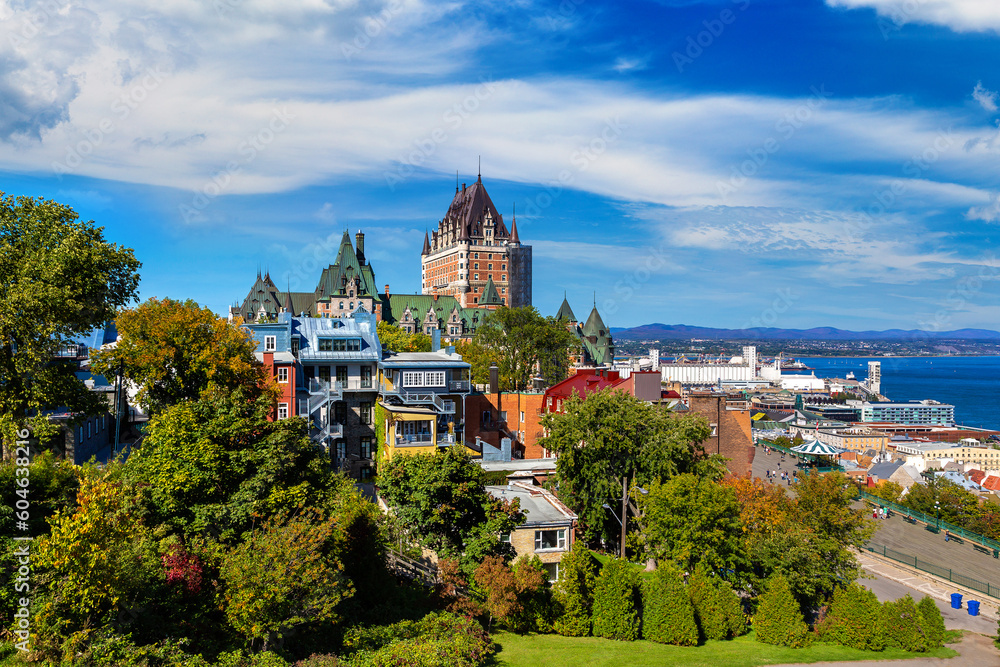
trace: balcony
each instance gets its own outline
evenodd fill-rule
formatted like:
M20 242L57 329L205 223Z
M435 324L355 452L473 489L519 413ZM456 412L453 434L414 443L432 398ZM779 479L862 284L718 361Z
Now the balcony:
M310 438L315 441L324 442L330 439L338 439L343 437L343 425L335 422L332 423L310 422Z
M343 384L338 381L325 380L320 378L310 378L307 384L307 387L310 394L328 394L329 396L339 398L343 388Z
M466 392L470 391L470 382L467 380L454 380L449 382L449 390L453 392Z
M455 401L442 399L436 392L428 391L411 391L407 390L391 389L384 383L381 386L381 393L386 396L394 396L398 398L406 405L433 405L440 414L454 414L456 411Z
M420 434L397 435L395 439L396 446L428 446L433 445L435 441L433 434L429 433Z

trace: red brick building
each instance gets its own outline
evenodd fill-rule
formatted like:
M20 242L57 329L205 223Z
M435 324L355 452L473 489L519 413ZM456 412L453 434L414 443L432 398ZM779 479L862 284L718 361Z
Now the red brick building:
M729 459L727 466L731 473L738 476L750 476L755 452L752 438L750 412L746 407L746 400L740 395L731 395L709 391L694 391L689 394L688 403L690 411L705 417L712 427L712 434L702 445L707 454L719 454Z
M473 394L466 398L466 423L465 430L467 443L474 443L479 439L499 449L501 439L508 437L512 439L512 454L514 458L533 459L547 458L541 447L537 444L543 433L540 423L544 393L508 393L504 392L499 394Z

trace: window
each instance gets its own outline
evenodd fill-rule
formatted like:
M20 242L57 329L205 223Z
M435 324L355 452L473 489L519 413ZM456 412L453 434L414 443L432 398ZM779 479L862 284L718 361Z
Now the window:
M549 582L553 583L557 581L559 575L560 563L544 563L543 566L547 574Z
M346 447L344 441L338 440L336 443L336 460L339 462L344 460L346 456Z
M507 420L507 411L501 411L500 414L500 420L504 422L508 421Z
M349 339L345 342L348 343L346 347L347 351L360 351L361 347L361 339Z
M280 383L288 383L289 379L289 369L286 367L281 367L277 369L277 381Z
M477 270L479 269L479 265L478 263L474 263L474 267L473 268Z
M504 263L505 264L501 264L501 270L505 271L506 269L506 264Z
M476 280L479 280L479 275L477 272L474 276L475 281Z
M491 263L489 264L488 265L488 270L492 270L493 268L493 264Z
M524 423L525 419L525 415L524 411L520 411L520 417L519 421L522 423Z
M300 342L298 337L293 337L291 340L291 351L293 355L297 357L299 353L299 348Z
M360 422L363 424L370 424L371 420L372 404L369 402L361 402L359 405L359 410Z
M362 459L371 459L372 438L368 437L362 437L360 440L360 455Z
M429 371L424 373L424 386L431 387L445 387L445 371Z
M414 387L423 386L423 372L404 371L402 374L403 378L402 382L403 386Z
M348 381L348 366L336 366L336 381L344 385L346 385Z
M298 409L297 414L299 415L306 416L308 412L308 399L299 399L298 404Z
M346 404L343 402L336 402L334 405L334 420L338 423L343 425L346 421Z
M277 416L278 420L288 419L288 403L278 403Z
M91 428L92 428L90 419L89 421L88 419L86 426L86 436L88 439L91 438L92 432Z
M276 336L265 336L264 341L264 346L265 352L272 352L276 350Z
M508 544L510 544L511 540L511 535L508 533L504 534L501 534L500 537L501 542Z
M318 341L318 351L333 351L333 339L327 338L320 338Z
M339 302L339 309L343 310L344 308L344 302L340 301L342 302Z
M566 550L566 529L559 529L557 530L543 530L535 532L535 551L544 550Z
M479 259L479 253L478 252L474 253L474 259Z
M354 309L354 303L352 300L349 305L349 309L353 311Z
M79 432L78 441L81 442L84 440L84 428L82 425L78 428Z
M360 383L361 388L370 388L372 385L372 368L369 366L361 366L360 371L361 378Z

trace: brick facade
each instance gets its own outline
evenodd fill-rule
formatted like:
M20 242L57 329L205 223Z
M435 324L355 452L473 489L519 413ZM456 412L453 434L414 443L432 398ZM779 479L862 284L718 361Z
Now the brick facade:
M744 409L733 409L733 404L740 403L742 399L731 402L729 395L717 393L700 391L690 393L688 404L691 411L706 418L713 427L713 435L701 443L707 454L720 454L728 459L727 467L732 474L739 476L750 476L755 452L751 432L750 410Z
M503 393L499 394L476 394L468 396L466 400L466 443L475 443L477 438L499 448L501 438L512 437L512 452L515 458L532 459L546 458L543 449L538 443L543 434L540 422L544 397L543 393ZM506 412L506 421L501 419L501 412Z

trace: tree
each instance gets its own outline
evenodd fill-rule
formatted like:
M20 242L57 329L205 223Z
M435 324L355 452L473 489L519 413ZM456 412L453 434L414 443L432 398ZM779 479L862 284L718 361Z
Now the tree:
M729 626L724 609L720 603L716 580L705 565L698 563L689 579L688 586L688 592L694 612L700 637L707 640L723 640L728 636Z
M642 633L645 639L656 642L681 646L692 646L698 643L699 634L692 605L679 570L671 563L661 563L653 575L643 581L643 600Z
M432 348L432 342L431 337L421 332L410 334L399 327L384 321L378 321L377 326L377 334L381 345L384 350L390 350L394 352L429 352Z
M696 563L702 562L714 569L734 569L742 559L740 511L733 488L690 474L681 474L663 483L653 482L649 487L647 496L640 496L640 509L644 514L643 523L647 546L654 557L672 560L678 563L685 569L693 569Z
M532 305L513 308L502 307L489 314L477 330L474 341L499 368L501 391L521 391L530 387L536 370L550 386L565 378L569 367L569 348L575 344L575 338L561 323L550 317L542 317Z
M863 650L882 651L886 647L883 626L884 621L882 606L873 592L855 583L835 590L826 618L823 621L820 630L824 637L842 645Z
M544 610L540 608L542 601L538 599L545 586L544 569L536 556L532 559L522 558L512 567L499 557L490 555L475 569L474 580L479 593L481 607L490 615L490 630L494 620L500 620L505 626L514 631L523 633L536 627L536 615Z
M939 608L933 599L929 596L925 595L916 606L921 615L922 619L922 624L927 642L928 649L940 648L943 644L946 630L944 620Z
M793 596L785 578L780 575L776 575L768 580L767 589L760 599L756 615L754 617L754 625L757 640L769 644L787 646L797 648L809 644L808 627L804 621L799 605Z
M554 626L555 631L561 635L575 637L589 636L591 632L591 617L596 574L595 560L582 541L575 541L569 554L564 555L560 567L559 578L554 587L554 597L559 613Z
M903 490L902 486L895 482L888 480L883 480L877 484L874 488L869 490L870 494L885 500L892 502L898 502L902 494Z
M307 506L332 508L339 479L330 469L330 457L309 440L303 419L268 421L272 403L267 395L249 401L241 389L228 394L217 393L193 402L183 402L166 408L149 421L146 438L124 463L123 474L142 491L143 504L153 520L188 538L208 534L217 542L236 544L240 535L261 521L292 507Z
M323 621L337 621L336 608L340 601L353 595L354 589L342 574L343 567L332 547L335 524L320 514L309 510L297 516L273 519L228 553L220 569L220 575L225 587L222 598L226 616L232 627L254 645L259 641L264 651L268 650L272 641L280 639L296 627Z
M485 490L485 473L461 448L453 447L439 453L397 456L380 468L379 481L382 496L419 542L443 556L459 558L469 573L488 555L497 555L508 561L515 555L511 544L500 541L501 535L508 534L524 521L524 515L519 511L517 501L504 501L493 497Z
M910 595L906 594L903 598L895 601L888 601L883 605L886 645L907 651L920 652L928 650L929 645L923 617Z
M470 372L472 383L478 385L488 385L489 381L489 368L492 362L490 355L475 339L471 340L461 340L456 343L456 352L461 356L463 361L469 363L471 367Z
M621 527L602 505L622 496L622 478L631 477L637 485L645 486L680 473L696 472L705 455L699 444L711 434L705 419L694 415L672 416L621 391L604 390L590 394L585 400L575 395L563 403L563 413L548 413L542 417L541 424L549 434L538 442L543 447L557 454L557 467L554 482L560 498L579 514L585 538L591 542L600 538L617 539Z
M640 628L638 592L638 574L629 562L618 558L611 558L598 575L595 585L593 607L593 632L595 636L619 640L632 641L639 638Z
M190 300L184 302L152 298L136 308L119 313L116 323L120 338L116 346L99 352L91 359L94 372L110 375L122 369L124 375L139 387L138 402L154 413L184 400L196 400L212 389L232 390L240 386L248 393L262 393L268 382L263 365L253 356L257 345L246 331Z
M0 192L0 379L0 434L4 447L4 458L10 458L18 430L29 428L42 443L56 431L42 411L62 406L75 413L95 414L103 407L100 398L91 392L74 376L75 366L54 361L58 353L76 340L114 318L116 310L136 300L140 263L134 257L132 249L106 242L102 227L95 227L93 221L81 222L73 209L49 200L7 196Z

